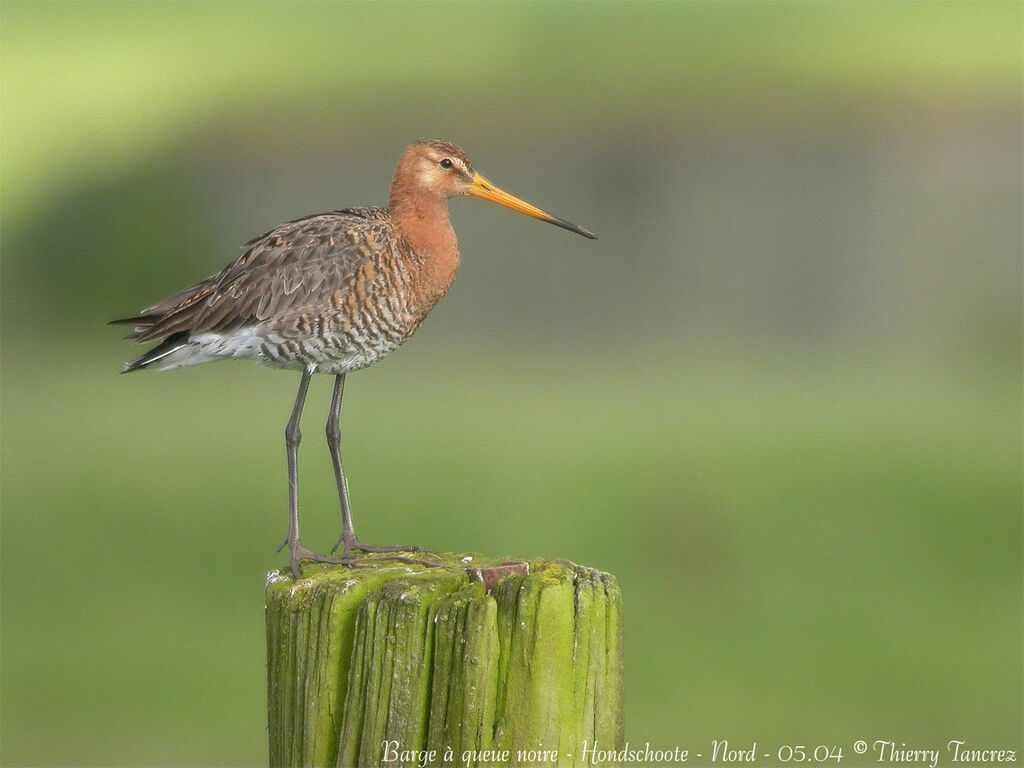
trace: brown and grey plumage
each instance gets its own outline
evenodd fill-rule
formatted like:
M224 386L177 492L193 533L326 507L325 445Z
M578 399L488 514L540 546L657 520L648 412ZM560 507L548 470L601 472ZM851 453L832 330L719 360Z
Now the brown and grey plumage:
M156 346L125 366L125 372L147 368L166 370L224 358L249 358L270 366L302 370L300 386L286 432L288 450L291 566L297 576L301 559L349 564L352 551L399 551L411 547L377 547L361 543L355 536L340 451L339 413L346 373L374 363L408 339L453 283L459 264L459 249L448 217L447 200L454 195L474 195L592 238L593 234L504 193L476 172L460 147L438 138L414 142L403 153L394 176L387 208L350 208L290 221L248 242L242 255L220 272L148 308L137 316L112 322L135 326L130 338L140 342L159 341ZM342 559L334 560L304 549L299 540L297 505L297 455L300 415L312 373L332 373L336 378L327 430L342 508Z

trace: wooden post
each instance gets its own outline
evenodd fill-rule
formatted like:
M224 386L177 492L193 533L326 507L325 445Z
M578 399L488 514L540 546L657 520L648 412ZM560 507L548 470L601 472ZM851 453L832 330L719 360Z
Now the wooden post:
M368 558L366 568L325 567L307 563L302 580L275 572L268 577L266 593L270 762L272 766L537 766L609 765L623 742L621 595L613 576L563 561L487 561L455 555L423 554L441 568ZM596 742L599 760L591 759Z

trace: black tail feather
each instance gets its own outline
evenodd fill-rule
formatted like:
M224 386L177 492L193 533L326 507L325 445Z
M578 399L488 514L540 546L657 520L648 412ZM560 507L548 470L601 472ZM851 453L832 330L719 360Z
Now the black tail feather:
M176 333L163 340L160 344L145 353L136 359L125 364L122 374L146 368L151 364L165 357L172 352L186 344L188 335L187 333Z

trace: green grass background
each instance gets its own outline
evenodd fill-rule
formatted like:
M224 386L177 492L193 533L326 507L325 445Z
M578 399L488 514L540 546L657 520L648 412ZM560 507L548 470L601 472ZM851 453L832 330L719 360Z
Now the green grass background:
M412 342L383 363L349 378L342 437L359 531L365 540L500 555L564 557L617 574L624 593L628 739L707 752L711 743L841 745L850 766L854 739L1020 749L1022 713L1021 278L1021 5L1013 3L339 4L3 3L0 7L2 102L2 646L0 760L6 765L252 765L266 761L262 591L265 573L287 562L273 551L286 531L283 431L298 377L241 363L119 378L118 365L136 351L103 325L220 268L249 237L302 213L382 200L400 148L423 134L455 138L495 183L599 233L596 244L470 200L451 204L465 259L458 283ZM321 550L336 539L338 512L322 429L330 387L315 380L305 416L300 484L304 539Z

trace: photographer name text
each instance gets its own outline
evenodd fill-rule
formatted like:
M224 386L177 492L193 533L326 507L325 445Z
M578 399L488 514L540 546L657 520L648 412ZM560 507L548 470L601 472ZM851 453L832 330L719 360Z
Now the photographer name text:
M916 745L891 739L856 740L847 744L781 744L767 749L757 742L738 744L724 740L712 740L707 747L693 749L677 745L664 747L653 746L648 741L642 746L627 744L618 748L605 748L598 742L583 741L577 748L554 749L540 745L531 749L468 749L457 751L451 748L411 749L394 740L382 741L382 761L385 765L426 767L440 764L451 766L552 765L570 761L578 765L636 764L659 765L705 764L726 765L787 765L791 764L842 765L917 766L924 767L1017 764L1019 752L1015 749L973 745L962 739L952 739L941 745Z

